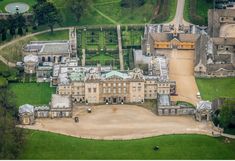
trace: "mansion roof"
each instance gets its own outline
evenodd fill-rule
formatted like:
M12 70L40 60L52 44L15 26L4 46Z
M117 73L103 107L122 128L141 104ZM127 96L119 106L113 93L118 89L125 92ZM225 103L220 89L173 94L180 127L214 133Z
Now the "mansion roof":
M39 62L38 56L30 54L30 55L25 56L23 59L24 63L32 62L37 63Z
M34 114L34 106L33 106L29 104L25 104L19 107L19 114L21 115L26 113L33 114Z
M39 54L67 54L71 53L71 46L69 41L31 41L30 43L23 47L23 50L26 52L37 52Z
M196 111L207 110L211 110L212 108L212 103L208 101L200 101L197 105L196 109L198 110Z
M71 100L69 96L63 96L55 94L53 94L52 97L51 104L51 108L71 108Z

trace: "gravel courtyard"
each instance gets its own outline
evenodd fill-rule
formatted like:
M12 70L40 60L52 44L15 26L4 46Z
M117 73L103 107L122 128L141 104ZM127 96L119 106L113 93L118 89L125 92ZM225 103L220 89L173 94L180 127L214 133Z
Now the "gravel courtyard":
M189 102L195 105L196 105L199 100L198 100L197 96L196 96L199 91L195 80L194 73L194 50L180 50L174 49L172 50L158 50L158 53L166 56L169 60L169 76L171 80L175 80L176 82L176 92L177 96L171 96L171 100L174 101L184 101Z
M148 110L138 106L132 105L102 105L93 107L92 113L86 113L86 107L75 107L73 114L75 116L79 116L79 123L75 123L74 119L70 118L54 119L36 119L36 124L31 126L22 126L25 128L41 130L45 131L49 131L77 137L100 139L128 139L141 138L151 136L155 136L165 134L195 133L211 135L211 129L209 123L203 122L196 122L194 118L190 116L157 116Z
M235 24L225 24L221 26L220 31L220 37L235 37Z

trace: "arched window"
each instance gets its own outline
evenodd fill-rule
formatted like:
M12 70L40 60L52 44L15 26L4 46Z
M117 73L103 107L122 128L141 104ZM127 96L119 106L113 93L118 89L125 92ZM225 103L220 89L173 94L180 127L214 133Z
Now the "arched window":
M42 62L45 62L45 57L42 57Z
M48 62L51 62L51 57L48 57Z

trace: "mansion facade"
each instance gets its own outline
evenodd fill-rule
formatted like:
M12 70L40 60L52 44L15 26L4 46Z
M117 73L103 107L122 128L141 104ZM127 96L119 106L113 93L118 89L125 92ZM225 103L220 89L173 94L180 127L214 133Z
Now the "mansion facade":
M57 89L57 93L60 95L67 95L72 96L73 101L77 102L94 103L122 103L139 103L144 102L145 99L156 99L159 94L165 94L169 95L171 94L175 94L176 85L174 81L166 80L162 80L156 76L144 76L142 70L136 68L130 71L116 71L102 72L94 69L87 72L79 73L74 72L70 74L66 83L62 82L58 84Z

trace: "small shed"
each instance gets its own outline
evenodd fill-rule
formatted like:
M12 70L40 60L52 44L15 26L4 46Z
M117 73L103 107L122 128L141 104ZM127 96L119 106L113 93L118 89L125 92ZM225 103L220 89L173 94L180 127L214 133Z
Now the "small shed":
M212 107L212 103L208 101L200 101L197 105L195 116L196 120L198 121L202 121L204 119L208 121L211 120Z
M20 106L19 109L19 116L21 124L26 125L30 125L34 124L35 120L34 115L34 106L27 104Z

